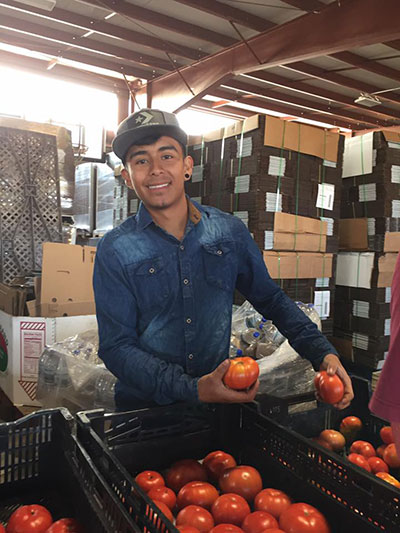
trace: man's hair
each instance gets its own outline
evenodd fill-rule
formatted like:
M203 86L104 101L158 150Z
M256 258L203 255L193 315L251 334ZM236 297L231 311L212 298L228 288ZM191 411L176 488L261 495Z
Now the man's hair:
M136 144L131 146L134 146L151 145L157 142L160 138L164 136L165 135L149 135L140 139L140 143L134 143ZM185 158L187 154L186 153L186 148L181 142L177 141L181 147L182 148L182 152L183 158ZM124 166L126 163L126 156L123 162Z

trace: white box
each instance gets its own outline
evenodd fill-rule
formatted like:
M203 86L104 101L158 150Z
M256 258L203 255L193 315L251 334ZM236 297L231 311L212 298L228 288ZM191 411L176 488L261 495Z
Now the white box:
M45 346L90 329L97 329L96 315L59 317L55 318L31 317L14 317L0 310L0 386L4 392L15 405L25 405L38 406L42 405L36 399L36 395L39 359Z

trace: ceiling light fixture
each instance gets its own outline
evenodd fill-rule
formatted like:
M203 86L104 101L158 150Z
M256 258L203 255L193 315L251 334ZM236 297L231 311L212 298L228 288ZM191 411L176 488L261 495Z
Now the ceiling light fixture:
M381 100L376 96L374 94L370 94L365 92L361 92L359 97L354 100L355 103L362 105L366 107L374 107L381 104Z

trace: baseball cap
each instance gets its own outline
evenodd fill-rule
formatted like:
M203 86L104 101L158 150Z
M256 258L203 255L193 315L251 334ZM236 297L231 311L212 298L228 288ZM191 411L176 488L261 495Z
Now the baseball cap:
M118 128L117 133L112 143L112 147L115 154L123 161L125 161L125 157L130 147L135 144L140 144L140 140L150 135L163 136L161 135L169 136L180 142L183 146L187 146L187 135L180 127L177 118L175 114L155 109L145 108L132 114L121 122Z

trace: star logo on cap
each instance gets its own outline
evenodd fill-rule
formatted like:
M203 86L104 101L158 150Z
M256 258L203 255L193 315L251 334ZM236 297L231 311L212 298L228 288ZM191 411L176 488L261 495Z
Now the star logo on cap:
M152 121L153 117L153 115L152 114L145 111L143 113L139 114L137 118L136 119L136 123L142 125L144 125Z

